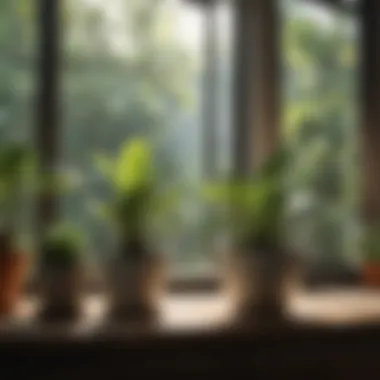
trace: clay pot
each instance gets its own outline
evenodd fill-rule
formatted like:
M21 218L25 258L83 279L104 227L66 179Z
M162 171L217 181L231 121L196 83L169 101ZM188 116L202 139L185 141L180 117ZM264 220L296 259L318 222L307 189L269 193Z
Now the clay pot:
M380 287L380 262L365 262L363 268L363 276L365 284L371 287Z
M13 313L17 305L21 293L27 265L26 255L21 252L11 250L8 252L1 251L0 254L0 317L9 316Z
M294 281L294 273L291 269L290 261L288 257L279 255L275 256L264 254L247 253L247 254L230 255L227 261L228 262L225 279L226 292L229 293L235 308L235 314L234 323L243 325L255 322L274 322L276 323L284 321L286 316L286 303L290 289Z
M110 318L118 320L127 320L150 321L157 319L158 302L163 291L164 285L164 266L162 261L156 255L144 255L143 257L131 259L127 259L124 257L116 258L111 264L109 273L110 277L108 282L109 286L110 314Z

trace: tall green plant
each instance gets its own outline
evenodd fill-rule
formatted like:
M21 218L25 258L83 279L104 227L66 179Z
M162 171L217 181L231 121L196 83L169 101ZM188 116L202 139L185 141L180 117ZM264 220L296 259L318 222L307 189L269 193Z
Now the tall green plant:
M267 251L277 250L281 244L282 234L280 223L283 215L285 194L284 187L284 177L289 155L284 151L279 151L269 158L262 166L246 179L233 179L223 183L207 185L205 189L205 197L215 206L214 210L219 214L221 225L232 233L234 243L244 249L261 249Z
M29 209L37 194L42 192L60 194L64 191L72 190L78 186L77 181L73 181L72 173L59 173L55 171L46 174L42 171L35 151L22 142L11 141L0 144L0 232L14 238L20 232L22 219L26 217L25 208Z
M365 261L376 262L380 262L380 225L374 225L376 226L367 227L363 232L361 242L361 246L363 253Z
M26 194L34 189L35 181L36 160L33 151L21 143L15 142L9 142L0 145L0 229L4 232L13 232L16 227L17 221L20 216L21 209L24 204L23 199Z
M135 138L124 143L116 157L112 159L103 155L97 155L96 162L110 190L110 199L106 202L101 204L100 212L112 222L121 236L128 241L144 241L152 231L155 222L163 223L162 216L173 208L178 198L178 190L172 188L163 180L157 167L157 163L152 146L145 140L141 138Z

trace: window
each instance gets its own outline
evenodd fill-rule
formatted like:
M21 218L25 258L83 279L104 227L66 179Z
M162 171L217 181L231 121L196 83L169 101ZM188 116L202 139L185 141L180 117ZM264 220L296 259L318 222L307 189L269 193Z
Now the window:
M189 1L161 0L152 5L151 0L64 0L62 11L64 25L61 70L63 84L59 158L62 168L74 169L84 177L84 185L74 192L61 194L61 218L77 223L90 239L92 258L99 259L111 249L107 226L92 213L92 199L107 196L99 183L93 157L99 152L114 154L122 141L136 135L144 135L161 146L162 162L171 166L164 174L164 181L184 182L189 190L183 198L180 219L163 249L176 269L202 270L213 266L213 237L206 233L207 215L198 194L204 180L224 174L231 166L232 61L233 29L231 2L220 0L212 7ZM284 138L294 152L293 169L291 175L293 186L289 191L290 204L297 206L307 202L310 212L299 220L290 220L292 243L314 265L354 265L358 259L356 243L359 228L356 213L358 193L356 176L358 159L357 138L358 14L318 3L296 0L283 1L283 22L285 83L284 87L285 111L283 116ZM3 57L0 68L0 138L33 142L36 38L36 2L28 0L5 0L1 3L3 19L0 40ZM21 239L31 241L31 206L29 200L23 220Z
M293 239L293 243L312 265L331 269L343 266L355 266L359 259L357 241L359 229L357 213L359 192L358 187L358 85L358 15L354 12L348 12L338 8L318 3L294 0L284 2L284 14L285 18L283 33L284 40L283 51L285 74L284 96L285 102L283 119L284 129L284 139L294 152L294 156L289 181L292 185L290 192L290 199L294 207L305 207L306 211L297 219L290 219Z
M35 76L36 40L36 2L28 0L2 0L0 6L0 49L1 53L0 68L0 141L21 142L30 146L34 146L34 129L35 119L34 110L35 106L34 102L36 89ZM30 251L33 243L32 216L32 200L26 194L22 194L21 200L23 205L21 213L15 216L19 234L18 239L26 251Z
M253 166L260 145L268 145L257 156L268 153L277 138L277 114L277 54L274 33L277 26L274 8L245 2L234 17L241 22L235 29L241 39L233 39L232 1L209 2L173 0L62 0L63 44L57 73L62 79L60 124L50 126L59 136L59 151L46 144L47 150L58 159L60 167L79 175L80 188L59 195L60 218L77 224L90 241L90 264L99 262L113 250L111 231L93 212L93 200L107 196L96 169L95 157L99 153L114 155L124 141L136 136L146 136L159 150L163 182L184 183L187 192L182 196L180 212L156 247L167 255L174 273L199 273L215 267L216 235L208 231L213 224L199 194L204 182L224 175L233 166ZM293 153L289 175L288 214L289 239L294 251L302 253L310 267L326 271L341 267L355 267L359 260L357 238L359 234L358 203L358 105L357 96L358 62L358 15L351 9L303 0L284 0L283 42L284 96L283 138ZM0 78L3 84L0 90L0 130L4 139L33 141L33 114L35 39L34 32L35 2L24 0L9 0L1 5L4 17L0 41L4 57L0 65ZM239 69L235 97L231 96L233 70L232 42L239 45L235 52ZM231 125L233 103L243 116L235 119L234 130ZM31 236L29 205L25 209L28 216L23 230ZM305 212L294 218L293 210ZM230 141L239 134L235 147ZM241 156L231 150L241 148Z
M133 136L145 136L161 150L160 160L164 168L162 181L184 183L187 190L183 196L180 217L170 228L170 236L166 236L164 245L159 249L168 254L172 266L201 271L212 261L206 245L210 235L204 236L204 214L199 194L203 181L210 173L206 169L214 162L214 171L226 170L229 160L229 85L231 68L230 57L230 22L228 6L223 2L208 13L204 11L203 6L184 1L172 0L130 0L126 1L64 0L64 12L63 122L61 132L61 165L67 169L74 168L84 176L84 184L79 191L63 194L61 198L62 217L79 225L89 238L93 257L100 258L112 249L110 235L104 223L92 213L92 199L106 197L106 191L102 189L94 162L94 156L100 152L114 155L123 141Z

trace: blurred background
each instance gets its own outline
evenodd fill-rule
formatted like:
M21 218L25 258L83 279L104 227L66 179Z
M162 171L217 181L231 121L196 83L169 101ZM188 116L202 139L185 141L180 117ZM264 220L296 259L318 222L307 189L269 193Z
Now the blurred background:
M107 196L93 164L93 157L98 151L113 155L123 141L131 136L147 136L162 152L162 177L166 180L185 184L187 190L182 199L180 215L166 237L164 250L175 270L197 273L213 269L213 234L207 233L209 220L198 190L205 179L223 176L231 167L232 121L233 117L232 82L235 67L233 50L234 16L230 1L219 0L211 7L204 7L196 2L173 0L64 0L61 5L63 22L60 71L62 85L60 94L59 161L62 168L79 171L83 184L78 191L60 195L60 214L62 219L75 222L91 240L91 256L96 262L109 248L108 230L92 213L91 198ZM308 205L308 212L296 219L289 216L289 242L313 266L356 266L359 258L357 243L359 225L357 216L358 194L357 178L358 150L358 15L329 5L301 0L281 0L281 7L281 62L283 74L283 108L281 123L283 139L293 152L287 199L290 209ZM0 4L0 139L34 142L37 48L37 0L2 0ZM25 244L33 243L33 204L26 199L25 215L20 218Z

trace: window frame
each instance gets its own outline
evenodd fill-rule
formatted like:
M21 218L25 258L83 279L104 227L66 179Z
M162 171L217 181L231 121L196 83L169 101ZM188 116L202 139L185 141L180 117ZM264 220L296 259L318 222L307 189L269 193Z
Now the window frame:
M266 144L265 155L276 147L278 142L281 106L280 94L279 41L279 26L281 21L276 8L278 1L274 0L259 2L241 0L235 3L235 39L234 43L235 53L235 73L233 93L234 110L233 123L233 166L237 174L243 174L252 165L260 161L260 157L251 157L249 153L253 148L252 132L260 133ZM37 82L36 131L37 145L42 165L42 170L46 173L52 173L59 158L60 104L60 75L62 35L62 25L60 15L61 0L37 0L39 36L39 54ZM38 201L38 237L58 216L58 200L56 194L40 194ZM201 278L174 278L172 282L173 289L185 290L194 289L203 289L208 291L217 287L218 279L212 275ZM377 70L368 63L374 43L369 36L369 29L374 27L374 23L369 22L370 15L367 7L360 15L362 25L369 25L365 29L368 33L363 33L362 50L363 59L362 72L368 74ZM375 83L370 82L363 90L367 96L363 97L364 117L373 111L373 95ZM262 110L261 120L265 120L265 124L273 126L269 132L260 126L260 120L254 118L251 107ZM333 6L338 6L345 9L339 1L331 0L305 0L305 1L329 3ZM211 9L215 1L195 0L178 0L182 1L194 1ZM253 56L261 58L256 65L252 65ZM256 13L259 17L260 23L251 22ZM254 27L259 27L262 33L254 33ZM261 75L262 81L257 80Z

